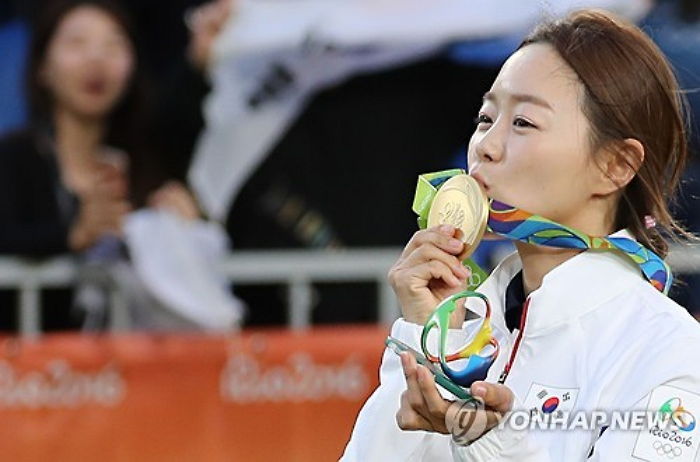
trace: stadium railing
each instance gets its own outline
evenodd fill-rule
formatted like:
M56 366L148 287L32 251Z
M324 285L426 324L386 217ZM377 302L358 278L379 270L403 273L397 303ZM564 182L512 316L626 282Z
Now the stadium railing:
M332 282L374 282L377 286L378 311L377 316L380 322L390 324L399 314L398 304L387 279L387 272L400 253L400 248L359 248L339 251L302 250L252 251L237 251L226 258L221 267L222 273L235 285L260 284L284 284L287 288L287 300L288 326L294 329L307 329L312 323L313 283ZM80 268L70 257L59 257L42 261L35 261L14 257L0 257L0 289L13 289L18 291L17 307L18 333L26 337L35 337L41 334L41 306L40 293L42 289L68 287L76 282ZM700 273L700 246L672 248L668 261L675 272L685 274ZM110 291L109 304L109 330L122 331L130 328L125 299L115 284Z

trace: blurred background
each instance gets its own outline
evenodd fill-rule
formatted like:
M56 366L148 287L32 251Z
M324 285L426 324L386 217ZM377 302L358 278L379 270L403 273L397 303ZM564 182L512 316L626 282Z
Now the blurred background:
M687 98L693 154L699 147L696 112L700 111L700 0L515 1L459 0L0 0L0 331L0 413L13 427L0 435L0 449L11 460L268 460L335 460L340 456L360 406L375 386L384 337L399 311L385 274L417 227L411 204L418 174L466 166L465 147L483 96L502 64L536 22L587 6L606 8L641 25L672 61ZM687 250L672 252L669 260L679 282L670 295L700 319L700 256ZM700 233L700 164L694 154L674 211L689 230ZM474 258L487 270L513 249L505 242L484 242Z

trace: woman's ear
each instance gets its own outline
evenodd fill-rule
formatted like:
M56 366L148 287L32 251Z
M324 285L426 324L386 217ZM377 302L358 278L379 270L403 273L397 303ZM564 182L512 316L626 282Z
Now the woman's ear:
M618 143L601 151L599 159L600 175L597 182L596 195L607 195L615 192L625 187L634 177L644 161L645 153L644 147L641 142L636 139L630 138L626 138L622 143Z

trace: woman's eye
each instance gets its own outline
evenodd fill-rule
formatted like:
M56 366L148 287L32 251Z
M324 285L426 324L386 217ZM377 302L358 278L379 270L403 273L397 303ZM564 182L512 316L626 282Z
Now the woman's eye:
M535 125L528 121L520 117L516 117L513 123L515 125L513 126L524 128L532 127L530 128L536 128Z
M488 123L492 123L492 121L490 117L485 114L481 113L474 119L475 124Z

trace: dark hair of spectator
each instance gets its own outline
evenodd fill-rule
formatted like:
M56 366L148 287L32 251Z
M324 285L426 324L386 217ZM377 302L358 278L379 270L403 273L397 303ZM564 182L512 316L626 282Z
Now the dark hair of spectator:
M645 153L643 162L632 181L624 188L616 211L615 229L628 228L640 242L664 258L668 252L667 237L692 237L673 219L668 204L675 196L681 175L688 159L687 135L683 112L685 102L674 74L664 55L645 33L634 25L602 12L587 10L573 13L563 19L543 24L535 29L519 47L534 43L545 43L551 45L576 73L584 89L582 108L591 126L591 146L594 152L603 147L620 148L615 150L620 156L624 139L636 139L643 145ZM646 215L654 217L657 226L649 228L644 224Z

